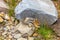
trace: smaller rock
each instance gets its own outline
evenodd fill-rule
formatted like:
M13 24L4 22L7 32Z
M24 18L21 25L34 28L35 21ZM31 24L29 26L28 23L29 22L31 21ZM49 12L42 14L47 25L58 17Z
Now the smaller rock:
M20 39L16 39L19 40L28 40L25 38L18 38Z
M10 18L8 14L7 15L6 13L4 18L8 20L10 20Z
M7 36L7 35L3 35L5 39Z
M10 29L10 26L6 26L7 29Z
M22 34L26 34L27 33L30 37L33 33L35 28L34 27L30 27L27 25L21 22L16 26L17 28Z
M9 40L11 40L11 38L6 39Z
M9 38L12 38L12 35L9 35Z
M7 12L9 8L9 7L5 2L4 0L0 0L0 13L2 11L7 13Z
M4 35L8 33L6 31L1 34Z
M9 31L13 33L16 32L17 28L16 30L15 26L10 26L10 30Z
M9 9L9 7L5 2L4 0L0 0L0 7L3 8ZM2 10L3 10L3 9L2 8Z
M21 34L16 34L15 33L14 38L18 38L17 39L21 37Z
M9 29L6 27L4 27L3 30L7 31Z
M14 17L11 17L11 21L13 22L15 20Z
M10 35L13 33L9 32L9 30L7 31L8 33L6 34Z
M4 21L2 17L0 17L0 22L3 22Z
M3 13L2 11L0 14L1 17L4 17L5 15L4 11Z
M28 37L28 40L34 40L34 38L32 37Z

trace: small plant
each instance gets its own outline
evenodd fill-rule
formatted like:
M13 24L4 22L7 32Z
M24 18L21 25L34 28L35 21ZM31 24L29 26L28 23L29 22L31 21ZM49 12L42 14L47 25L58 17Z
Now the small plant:
M15 14L14 15L14 10L16 6L21 0L6 0L4 1L8 4L9 8L9 11L8 9L9 16L14 16Z
M40 27L37 31L37 33L41 34L46 40L49 39L51 39L52 38L54 33L53 34L53 30L46 25L42 24L44 25L40 25Z

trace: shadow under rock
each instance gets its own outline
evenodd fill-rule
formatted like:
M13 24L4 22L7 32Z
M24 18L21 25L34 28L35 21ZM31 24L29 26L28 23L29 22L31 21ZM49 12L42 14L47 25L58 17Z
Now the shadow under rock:
M50 26L53 30L53 32L54 30L56 34L58 34L56 35L60 37L60 17L54 24Z

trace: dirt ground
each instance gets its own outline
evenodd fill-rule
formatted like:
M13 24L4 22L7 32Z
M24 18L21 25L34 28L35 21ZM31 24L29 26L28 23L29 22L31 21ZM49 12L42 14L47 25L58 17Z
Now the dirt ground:
M60 38L60 7L58 3L59 2L54 1L54 3L57 9L58 13L58 18L57 22L53 25L51 27Z

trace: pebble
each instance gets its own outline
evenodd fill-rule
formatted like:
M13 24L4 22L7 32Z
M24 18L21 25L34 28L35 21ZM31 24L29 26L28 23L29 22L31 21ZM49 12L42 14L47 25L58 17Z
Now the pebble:
M21 23L20 23L16 26L19 31L23 34L27 33L28 35L32 35L34 31L35 28L33 27L29 27L28 25Z
M9 15L5 14L5 19L10 20L10 19Z
M5 15L4 11L3 13L2 11L0 14L1 17L4 17Z
M16 39L19 40L26 40L28 39L24 38L20 37L22 38Z
M7 35L3 35L5 39L7 36Z
M9 29L6 27L4 27L4 30L7 31Z
M10 26L6 26L7 29L10 29Z
M13 22L15 20L14 17L11 17L11 21Z
M21 37L21 34L16 34L15 33L14 38L18 38L17 39Z
M11 34L10 36L9 34L9 38L12 38Z
M1 34L4 35L8 33L6 31Z
M3 22L4 21L2 17L0 17L0 22Z

